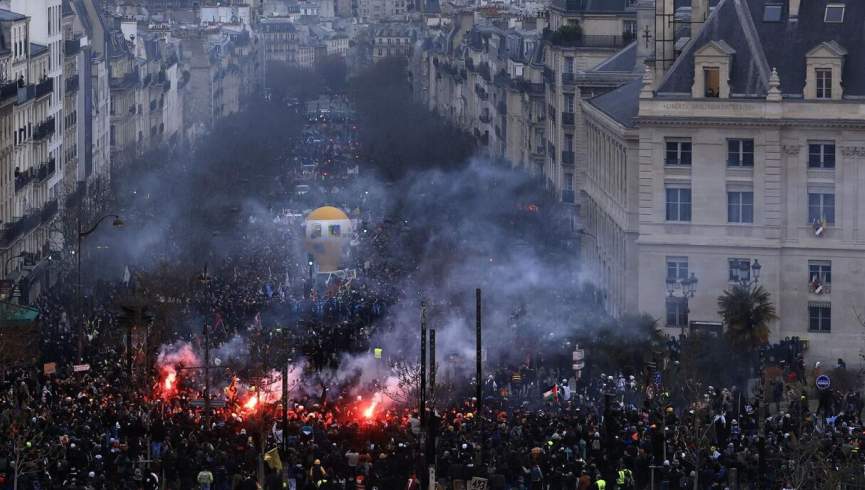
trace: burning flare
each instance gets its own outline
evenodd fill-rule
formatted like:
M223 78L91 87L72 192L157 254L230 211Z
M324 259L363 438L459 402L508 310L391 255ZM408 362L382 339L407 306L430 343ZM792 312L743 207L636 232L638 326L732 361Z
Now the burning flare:
M249 411L253 411L256 409L258 402L258 395L256 394L252 396L243 404L244 409L248 410Z
M375 393L371 402L369 406L363 411L363 415L365 419L369 420L373 418L375 414L377 408L381 400L381 393Z

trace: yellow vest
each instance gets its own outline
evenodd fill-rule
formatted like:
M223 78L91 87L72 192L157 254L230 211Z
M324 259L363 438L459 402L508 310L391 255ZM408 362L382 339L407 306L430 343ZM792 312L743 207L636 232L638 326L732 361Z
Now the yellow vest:
M605 490L606 486L606 484L605 480L601 479L600 479L596 481L596 483L598 490Z

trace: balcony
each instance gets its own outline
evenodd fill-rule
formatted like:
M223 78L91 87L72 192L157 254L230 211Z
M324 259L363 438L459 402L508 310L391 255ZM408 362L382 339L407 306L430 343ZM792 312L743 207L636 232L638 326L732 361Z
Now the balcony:
M18 90L18 86L17 82L13 81L0 85L0 99L4 99L12 97L17 97Z
M55 173L56 169L56 159L52 159L39 166L36 172L36 179L37 183L41 183L45 181L51 177Z
M34 91L35 92L34 96L37 98L43 97L49 95L53 92L53 78L47 78L36 85Z
M47 201L41 210L40 214L40 218L42 223L47 223L51 221L57 214L58 210L58 202L55 198L55 200Z
M497 112L502 115L506 115L507 113L507 104L502 99L497 105Z
M78 54L81 50L80 45L80 39L75 39L71 40L66 40L64 44L64 54L67 56L74 56Z
M624 47L633 42L635 38L634 34L628 33L624 33L621 35L584 35L579 29L568 26L559 29L558 31L549 31L545 32L544 39L554 45L562 47L583 48L619 49ZM579 0L566 0L572 2Z
M37 126L33 132L32 139L35 141L39 141L47 138L54 134L56 128L55 121L54 117L50 117Z
M561 74L562 82L562 84L574 84L575 82L575 74L571 72L565 72Z
M561 155L561 160L562 164L567 165L573 165L575 160L575 155L573 151L563 151Z
M0 233L0 247L7 247L18 239L31 231L41 223L41 212L30 212L30 213L7 224Z
M571 204L575 203L575 191L573 190L569 190L565 189L561 191L562 193L562 197L561 199L563 203L567 203Z
M489 114L485 113L484 113L479 116L479 120L483 123L488 124L491 122L491 118Z
M77 75L75 77L66 79L65 84L67 93L72 93L76 92L79 88L79 79Z
M35 173L30 170L21 172L17 172L14 178L15 182L15 193L19 192L23 189L34 180Z
M575 123L575 114L572 112L563 112L562 115L562 124L565 125L569 125L573 126Z

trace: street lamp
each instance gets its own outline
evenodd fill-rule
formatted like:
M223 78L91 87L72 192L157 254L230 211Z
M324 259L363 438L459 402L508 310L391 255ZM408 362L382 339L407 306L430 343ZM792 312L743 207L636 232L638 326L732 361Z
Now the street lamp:
M665 282L667 293L669 298L676 298L681 300L685 307L685 312L690 314L689 307L689 300L695 296L698 280L695 273L691 272L690 276L682 279L677 279L671 276L667 278ZM681 331L681 336L684 337L685 333L685 323L680 321Z
M740 262L739 269L742 273L738 282L741 287L750 287L758 284L762 266L756 258L752 263L745 261ZM749 275L745 274L750 271Z
M108 214L99 218L92 227L87 230L82 230L82 223L80 219L78 220L77 247L76 251L77 259L77 278L76 293L78 320L78 356L80 360L83 353L84 315L83 317L81 283L82 285L81 267L81 263L83 239L96 231L96 230L107 218L113 218L112 225L116 228L123 227L125 224L118 214Z

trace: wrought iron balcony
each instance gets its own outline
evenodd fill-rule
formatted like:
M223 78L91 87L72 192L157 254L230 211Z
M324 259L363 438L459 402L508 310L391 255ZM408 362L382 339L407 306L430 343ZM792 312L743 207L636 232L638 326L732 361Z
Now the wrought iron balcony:
M565 125L574 125L575 123L575 114L572 112L562 112L562 124Z
M574 152L570 151L563 151L561 157L562 164L573 165L575 160Z
M37 126L33 133L32 137L34 141L39 141L46 138L50 137L55 132L56 126L54 117L50 117Z

